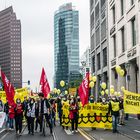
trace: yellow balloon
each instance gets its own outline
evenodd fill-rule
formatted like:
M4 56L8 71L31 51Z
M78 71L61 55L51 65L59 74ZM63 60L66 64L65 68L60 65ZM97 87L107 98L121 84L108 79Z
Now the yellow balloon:
M53 91L55 93L57 93L57 89L55 87Z
M59 88L57 91L57 92L59 95L61 91L60 90Z
M92 77L93 82L96 82L97 81L97 77L95 76Z
M124 93L125 88L123 85L121 88L122 93L123 91Z
M107 88L105 91L105 93L108 95L109 92Z
M91 82L92 80L92 76L90 74L89 79Z
M125 73L123 69L121 69L119 73L121 77L122 76L123 77Z
M92 88L94 87L94 82L92 80L89 84L89 87Z
M116 97L118 93L115 91L114 94Z
M120 96L122 94L119 92L118 91L117 96Z
M119 73L121 69L121 68L118 64L115 68L117 73Z
M65 94L68 94L68 92L69 91L65 90Z
M106 83L104 81L101 85L102 89L106 89Z
M110 93L113 94L114 92L114 88L110 88Z
M114 88L114 86L112 85L110 85L110 88Z
M60 82L60 86L63 87L65 86L65 83L62 79Z
M101 91L101 95L104 95L106 93L103 91Z

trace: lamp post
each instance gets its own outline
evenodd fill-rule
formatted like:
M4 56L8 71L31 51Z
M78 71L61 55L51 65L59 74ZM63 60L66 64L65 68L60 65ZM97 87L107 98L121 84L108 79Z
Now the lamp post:
M130 77L129 73L130 67L130 63L128 61L126 64L125 62L125 67L127 71L126 79L127 83L127 89L129 92L129 87ZM129 114L126 114L125 119L126 120L128 120L129 116Z

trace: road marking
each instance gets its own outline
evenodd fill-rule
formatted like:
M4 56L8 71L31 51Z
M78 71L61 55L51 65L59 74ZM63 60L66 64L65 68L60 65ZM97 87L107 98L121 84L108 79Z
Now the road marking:
M7 133L3 136L0 138L0 140L3 140L9 133L10 132Z
M4 132L6 129L4 129L0 131L0 134Z
M94 138L87 133L82 129L78 129L79 133L83 136L88 140L95 140L95 138Z
M65 131L67 135L73 135L71 131L68 129L66 130L65 128L64 131Z
M135 132L140 133L140 131L138 130L134 130Z

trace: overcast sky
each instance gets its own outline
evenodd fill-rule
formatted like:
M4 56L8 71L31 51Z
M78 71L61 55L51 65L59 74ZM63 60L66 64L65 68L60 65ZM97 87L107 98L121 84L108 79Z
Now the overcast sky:
M23 62L22 60L23 72L23 82L30 80L31 82L31 89L32 87L35 91L35 87L39 88L39 83L41 72L42 67L44 67L47 75L47 77L51 87L52 87L53 83L54 67L54 22L54 13L58 8L60 6L65 3L72 2L73 4L79 12L80 37L79 44L80 42L80 55L84 52L89 45L90 40L89 21L89 0L0 0L0 10L3 10L4 8L12 5L15 13L16 13L17 17L17 18L21 20L22 32L22 54Z

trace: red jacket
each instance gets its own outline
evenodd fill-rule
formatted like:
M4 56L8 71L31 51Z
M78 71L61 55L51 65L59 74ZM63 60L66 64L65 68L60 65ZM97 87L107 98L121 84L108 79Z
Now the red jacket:
M13 106L9 106L9 110L8 115L9 113L9 118L13 119L15 117L15 113L14 108Z
M21 104L16 104L15 113L17 115L22 115L23 113L23 105Z

